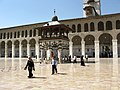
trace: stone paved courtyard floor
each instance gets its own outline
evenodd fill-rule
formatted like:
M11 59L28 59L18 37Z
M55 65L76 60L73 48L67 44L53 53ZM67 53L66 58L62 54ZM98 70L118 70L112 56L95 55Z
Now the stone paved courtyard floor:
M35 63L35 71L33 71L34 77L34 78L29 79L28 77L27 79L28 73L28 71L24 69L26 62L26 60L19 60L16 59L12 60L0 60L0 90L120 90L120 69L119 71L120 64L120 60L118 59L98 59L94 60L97 62L93 63L86 63L86 67L80 66L80 63L74 64L70 63L66 64L58 64L57 69L58 67L58 74L52 75L51 74L51 65L49 64L43 64Z

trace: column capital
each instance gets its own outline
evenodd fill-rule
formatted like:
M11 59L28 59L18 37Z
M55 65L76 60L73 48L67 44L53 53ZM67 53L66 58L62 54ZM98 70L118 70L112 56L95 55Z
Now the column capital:
M117 39L113 39L112 42L117 42L118 40Z

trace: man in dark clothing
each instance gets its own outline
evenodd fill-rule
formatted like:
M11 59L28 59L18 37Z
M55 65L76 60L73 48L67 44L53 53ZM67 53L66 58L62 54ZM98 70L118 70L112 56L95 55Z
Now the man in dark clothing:
M81 66L85 66L85 63L83 58L84 56L82 54L81 59Z
M29 75L28 78L32 78L33 75L32 70L34 70L35 72L34 63L31 57L29 57L26 65L24 69L25 70L26 70L28 66Z
M57 62L53 56L52 61L52 76L56 70L56 74L57 72Z

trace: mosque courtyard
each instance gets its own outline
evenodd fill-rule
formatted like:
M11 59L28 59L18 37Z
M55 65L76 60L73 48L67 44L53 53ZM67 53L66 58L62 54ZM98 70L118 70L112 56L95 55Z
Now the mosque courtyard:
M118 58L114 59L110 58L112 59L104 58L106 59L91 59L91 61L94 60L95 62L96 63L89 62L84 64L86 64L85 68L84 66L80 66L80 63L76 63L74 64L72 63L58 64L57 69L58 69L58 73L53 75L51 75L51 64L39 63L35 61L35 71L33 71L34 77L32 78L28 78L28 71L26 70L24 70L24 68L26 64L26 59L3 59L0 60L0 90L120 90L120 71L119 69L120 65L120 61Z

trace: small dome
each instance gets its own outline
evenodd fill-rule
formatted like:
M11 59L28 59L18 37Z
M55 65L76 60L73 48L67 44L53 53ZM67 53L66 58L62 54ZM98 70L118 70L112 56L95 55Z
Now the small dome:
M57 16L53 16L52 19L52 21L58 21L58 17Z
M93 0L88 0L87 4L88 3L89 4L91 2L96 2Z

